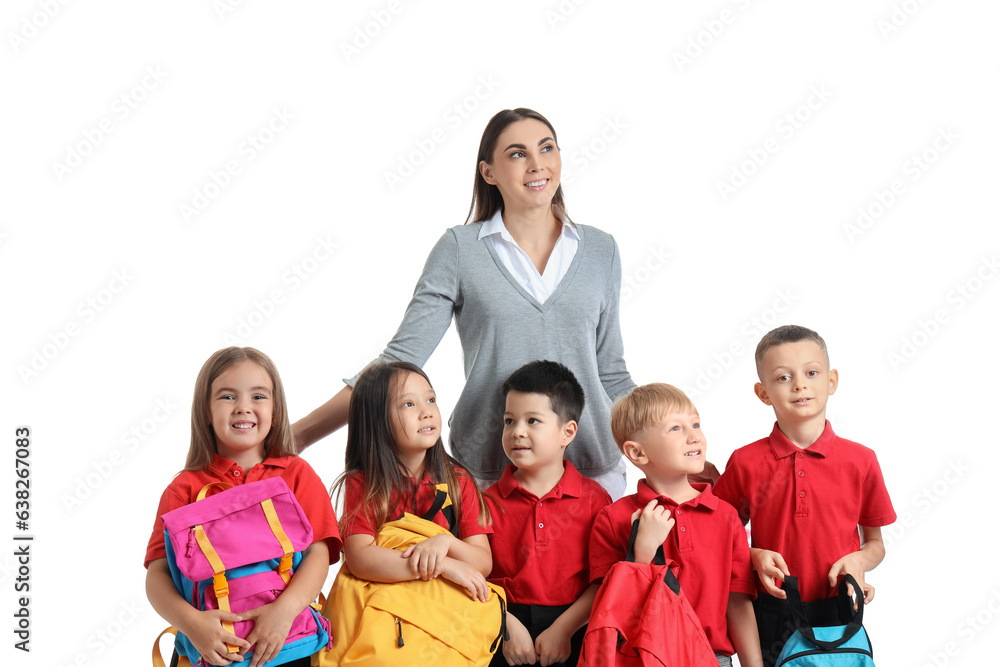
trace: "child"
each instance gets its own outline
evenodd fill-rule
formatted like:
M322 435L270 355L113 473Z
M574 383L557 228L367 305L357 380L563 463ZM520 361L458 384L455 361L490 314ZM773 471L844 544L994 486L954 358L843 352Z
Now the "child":
M173 479L161 497L145 558L147 597L158 614L186 635L209 663L220 666L243 661L243 652L254 650L250 666L262 665L277 656L286 639L293 620L319 593L332 563L338 561L341 544L336 517L323 483L310 466L295 453L282 384L274 364L267 356L253 348L230 347L214 353L204 364L197 379L192 408L191 441L184 470ZM174 585L167 564L162 515L195 501L199 491L208 483L225 482L234 486L277 476L284 479L311 523L315 541L305 550L302 561L284 592L273 602L239 615L221 610L200 611L183 598ZM244 641L222 628L222 621L254 620L254 627ZM226 642L240 647L239 654L227 654ZM308 657L287 664L309 665Z
M633 520L640 519L634 552L636 563L650 563L662 543L665 557L678 563L678 582L701 622L719 665L731 665L731 654L738 653L741 667L760 667L762 663L751 601L755 592L745 531L734 509L714 496L710 485L689 482L688 475L701 473L705 466L706 442L695 406L683 392L671 385L656 383L639 387L613 404L611 425L614 437L623 454L646 475L638 484L637 493L626 497L601 510L593 525L590 549L590 580L599 582L616 562L625 559Z
M496 505L492 510L494 532L491 537L494 559L490 580L504 588L507 595L507 628L510 638L494 658L492 667L523 664L576 665L585 629L598 586L589 582L588 546L591 527L596 514L611 501L609 494L596 482L582 476L564 454L577 432L577 423L584 406L584 391L570 370L553 361L535 361L519 368L501 386L506 401L502 446L511 463L503 472L501 479L487 491L487 498Z
M446 453L441 436L441 418L433 389L421 368L406 362L372 364L360 376L351 396L345 470L334 486L344 490L344 513L341 522L346 560L354 577L371 581L394 582L443 577L467 589L473 598L486 602L490 598L486 580L492 564L489 542L489 514L475 480ZM421 516L431 508L439 483L447 483L458 526L458 538L449 533L431 537L402 552L376 545L376 536L383 525L407 512ZM441 510L432 519L441 526L449 525Z
M825 341L813 330L791 325L777 328L762 337L755 354L759 382L754 385L757 398L774 409L777 422L770 436L734 451L715 488L716 494L736 507L743 522L751 521L752 542L751 559L758 576L760 593L755 603L761 646L768 664L772 664L794 627L782 616L785 593L774 584L791 573L797 576L800 594L812 622L818 625L840 625L834 596L839 577L850 572L862 586L865 603L873 598L873 589L865 582L864 573L879 564L885 555L880 526L891 524L896 519L875 454L870 449L836 436L826 418L826 402L838 386L838 372L831 369ZM859 542L859 525L864 543Z

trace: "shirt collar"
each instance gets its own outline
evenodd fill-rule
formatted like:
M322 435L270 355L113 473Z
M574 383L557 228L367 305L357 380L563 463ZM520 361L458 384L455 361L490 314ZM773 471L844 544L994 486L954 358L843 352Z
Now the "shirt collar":
M654 499L669 507L688 506L692 508L703 506L708 510L716 510L719 500L712 492L710 483L692 483L691 485L695 490L699 491L699 495L692 499L679 504L669 497L657 494L647 483L644 478L638 482L636 498L641 508Z
M582 476L572 463L568 460L564 460L564 474L554 488L547 493L545 497L559 498L565 496L580 497L582 490ZM512 463L506 467L500 479L497 483L497 488L504 499L516 491L534 497L518 483L513 474L516 468Z
M483 222L477 240L481 240L487 236L499 234L506 242L517 244L510 234L503 222L502 215L502 210L498 210L490 219ZM562 236L573 239L579 240L579 234L574 224L567 219L564 219L561 232Z
M780 429L776 421L768 440L772 452L777 460L803 451L824 457L828 455L836 437L829 420L827 420L822 434L813 444L804 449L792 443Z
M228 473L234 469L239 467L237 463L229 459L218 454L214 454L211 462L208 467L209 472L217 477L222 478ZM288 468L290 456L284 456L282 457L267 457L260 465L281 468ZM242 471L246 473L249 471Z

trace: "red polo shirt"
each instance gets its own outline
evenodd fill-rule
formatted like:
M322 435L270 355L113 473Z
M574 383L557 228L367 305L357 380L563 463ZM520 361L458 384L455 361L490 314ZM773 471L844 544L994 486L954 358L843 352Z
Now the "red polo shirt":
M500 480L487 490L493 522L491 541L493 568L489 580L505 589L510 603L549 606L569 605L576 601L589 585L589 541L592 524L599 511L611 502L610 496L599 484L581 475L571 462L565 460L565 473L556 486L541 498L524 489L513 476L514 466L510 465L505 469Z
M144 566L148 568L150 561L166 557L163 523L161 518L163 514L196 501L197 495L205 485L215 482L225 482L235 486L274 477L282 477L305 513L312 527L314 541L326 540L331 564L339 560L342 544L333 507L325 485L307 462L297 456L275 457L266 459L246 472L235 462L216 454L207 469L199 471L181 471L171 482L161 496L152 533L148 543Z
M471 536L492 533L490 526L482 526L478 524L479 506L475 483L468 473L460 469L456 469L460 486L461 504L461 515L459 521L459 538L464 539ZM392 510L387 520L399 519L406 512L420 517L429 510L433 504L436 496L436 486L427 472L418 485L414 478L410 478L411 487L405 499L392 498L390 504ZM344 500L344 508L353 508L363 503L365 490L365 475L361 472L356 472L349 475L345 481ZM362 508L355 516L344 532L345 537L356 534L366 534L376 537L376 531L371 524L372 517ZM432 520L443 527L448 527L447 519L442 512L438 512Z
M791 574L798 577L802 599L808 601L835 596L837 591L829 586L827 576L832 565L843 556L860 549L859 526L879 527L893 523L896 518L877 459L873 451L859 444L836 436L828 420L824 432L810 447L801 449L789 440L775 424L770 436L736 450L732 455L715 487L716 495L736 507L743 521L750 521L753 546L775 551L782 555Z
M728 635L726 615L730 591L756 596L745 531L734 508L716 498L709 484L692 484L701 493L696 497L679 505L670 498L656 494L643 479L639 481L636 494L624 497L600 511L594 523L590 546L590 580L599 580L618 562L625 559L631 530L631 516L635 510L644 508L653 498L669 509L676 522L663 546L665 557L678 563L677 577L682 589L702 623L710 644L715 652L730 655L736 652Z

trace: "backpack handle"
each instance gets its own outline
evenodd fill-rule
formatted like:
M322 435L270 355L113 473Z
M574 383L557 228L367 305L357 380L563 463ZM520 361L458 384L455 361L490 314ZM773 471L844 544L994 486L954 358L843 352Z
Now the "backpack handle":
M818 640L815 636L812 626L807 619L795 577L786 577L782 589L786 591L787 599L799 630L807 640L822 649L828 651L839 647L848 641L862 628L864 605L862 588L851 574L846 574L838 586L838 597L841 608L850 610L851 618L847 623L844 633L840 639L828 641ZM853 601L848 593L848 583L852 586L858 598L858 610L853 610Z
M214 487L224 487L223 491L228 489L233 488L233 485L225 482L211 482L213 483L206 484L199 492L196 498L196 502L202 500L207 497L209 490Z
M635 559L634 546L637 536L639 524L639 519L632 521L632 526L625 561L635 563ZM667 586L676 595L680 595L680 585L673 572L668 566L663 580ZM660 566L666 566L667 564L662 543L657 549L652 564Z

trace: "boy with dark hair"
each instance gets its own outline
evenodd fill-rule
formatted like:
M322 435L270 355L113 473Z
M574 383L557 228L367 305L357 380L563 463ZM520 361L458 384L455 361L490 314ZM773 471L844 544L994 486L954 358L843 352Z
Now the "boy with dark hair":
M583 389L570 370L552 361L534 361L515 371L501 387L506 400L504 417L503 448L511 463L504 471L500 480L486 491L493 519L491 542L494 566L489 581L504 587L507 597L507 626L510 637L491 663L493 667L522 664L576 665L597 586L590 584L588 565L588 545L593 520L600 509L610 502L610 496L599 484L582 476L563 454L575 436L584 401Z
M752 541L751 560L759 578L757 599L754 604L765 664L773 665L784 643L795 629L783 602L787 594L774 582L794 573L798 586L810 622L816 625L841 625L836 602L836 587L841 576L851 573L862 587L857 597L870 603L875 591L865 582L864 573L875 568L885 556L880 527L894 522L896 518L875 453L860 444L836 436L826 418L826 404L839 382L838 372L830 367L826 343L814 330L789 324L768 332L758 344L755 356L759 380L753 389L760 400L774 409L777 421L770 435L734 452L715 487L715 494L735 506L743 522L750 521Z
M664 556L678 564L677 579L702 626L719 666L731 666L733 653L737 653L742 667L762 666L751 600L755 592L745 531L735 510L715 497L709 484L689 482L689 477L704 472L707 444L695 406L682 391L669 384L655 383L638 387L615 402L612 408L612 433L623 454L644 473L645 479L639 481L637 493L625 497L603 509L595 520L591 536L590 573L592 582L599 582L616 563L625 559L634 520L640 520L633 551L636 563L651 563L659 546L663 546Z

